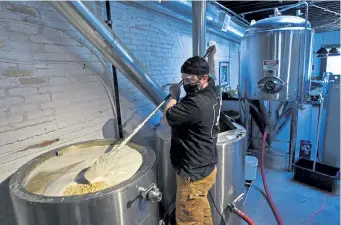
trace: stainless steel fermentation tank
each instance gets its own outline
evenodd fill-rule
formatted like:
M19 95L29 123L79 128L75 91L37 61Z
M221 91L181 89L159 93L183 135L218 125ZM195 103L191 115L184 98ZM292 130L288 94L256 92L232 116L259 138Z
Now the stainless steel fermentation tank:
M309 94L312 56L312 48L314 32L309 22L303 18L292 16L274 16L259 21L250 26L246 31L241 43L241 61L240 86L240 96L246 100L245 116L249 114L248 106L250 106L250 112L260 131L264 133L265 127L269 129L268 144L275 138L297 110L296 100L299 103L303 101L305 96ZM246 116L245 120L246 124L248 120Z
M137 150L142 154L143 162L137 173L129 179L115 186L97 192L76 196L55 197L36 195L25 190L23 186L30 173L41 163L53 157L56 157L56 151L63 153L62 151L75 150L82 154L82 149L94 146L100 146L112 144L114 140L98 140L79 143L69 146L50 151L28 162L12 175L10 182L10 192L13 204L16 220L18 225L158 225L158 204L149 201L157 201L160 196L154 185L156 182L156 159L154 151L152 149L130 144L130 146Z
M297 95L303 96L309 93L312 55L312 47L314 32L310 27L309 22L308 25L306 40L306 54L304 54L305 21L303 18L292 16L275 16L273 17L261 20L250 26L246 31L241 44L241 69L240 86L241 92L245 98L250 99L265 100L296 101ZM299 76L303 76L303 90L298 82Z
M219 133L218 137L217 146L218 158L216 182L210 191L217 209L216 209L209 196L211 209L214 222L215 225L224 224L217 210L223 214L224 218L228 225L236 225L241 224L241 220L234 214L230 213L227 207L228 203L233 201L238 195L244 192L244 170L246 146L246 132L244 128L234 123L237 129ZM175 199L173 199L176 193L176 179L175 172L170 162L170 158L171 132L169 127L162 126L157 129L157 140L156 149L158 172L158 186L163 194L162 206L166 208L166 212L170 215L175 207Z

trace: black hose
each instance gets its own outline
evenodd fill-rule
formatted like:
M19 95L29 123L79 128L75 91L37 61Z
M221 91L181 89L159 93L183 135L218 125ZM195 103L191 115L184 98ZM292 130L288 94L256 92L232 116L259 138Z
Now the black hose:
M216 205L212 196L210 192L208 192L212 202L216 210L220 216L222 221L223 221L225 225L227 225L227 224L224 219L223 216L219 211Z
M177 194L175 194L172 199L170 203L169 203L167 207L164 208L165 211L163 219L164 221L167 215L168 210L175 199L176 195ZM176 209L174 209L171 214L172 215L169 215L170 218L173 214L174 216L175 210Z
M124 137L123 132L123 128L120 103L119 95L118 78L117 71L114 65L112 65L113 84L114 88L115 101L117 122L118 127L119 137L120 138L122 139ZM110 1L106 1L107 23L108 25L112 30L111 12L110 3Z

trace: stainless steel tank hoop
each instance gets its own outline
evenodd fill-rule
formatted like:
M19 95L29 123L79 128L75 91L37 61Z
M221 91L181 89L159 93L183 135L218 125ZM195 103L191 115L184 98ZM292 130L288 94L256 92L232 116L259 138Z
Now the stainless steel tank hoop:
M152 183L148 188L138 187L138 188L141 198L147 200L152 203L156 203L161 201L162 199L162 194L157 187L156 184Z

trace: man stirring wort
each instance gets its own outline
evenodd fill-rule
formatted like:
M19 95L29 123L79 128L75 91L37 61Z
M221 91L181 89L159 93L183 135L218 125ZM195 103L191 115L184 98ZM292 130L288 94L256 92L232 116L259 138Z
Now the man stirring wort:
M171 98L164 110L164 123L168 124L172 129L171 150L170 149L171 162L177 173L176 217L177 225L213 225L210 207L208 199L208 192L215 182L217 172L216 167L217 160L216 141L219 130L218 124L220 111L220 103L215 88L214 81L209 75L209 66L205 59L195 56L185 61L181 68L182 77L186 94L184 98L179 101L180 93L180 85L172 85L170 88Z

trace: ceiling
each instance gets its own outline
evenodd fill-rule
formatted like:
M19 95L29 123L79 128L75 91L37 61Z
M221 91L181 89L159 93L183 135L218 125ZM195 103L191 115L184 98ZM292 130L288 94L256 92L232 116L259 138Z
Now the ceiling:
M315 30L315 32L324 32L336 30L340 30L340 15L336 15L332 13L316 7L312 6L312 4L322 7L335 12L340 13L340 1L307 1L310 5L309 10L308 19L312 26ZM256 10L278 7L294 4L299 1L217 1L222 5L240 15L244 13ZM269 15L273 14L273 10L269 10L267 11L254 13L245 15L244 18L250 22L253 19L258 20L269 17ZM296 10L299 8L295 8L287 11L282 14L284 15L296 15ZM303 4L300 9L302 13L306 13Z

